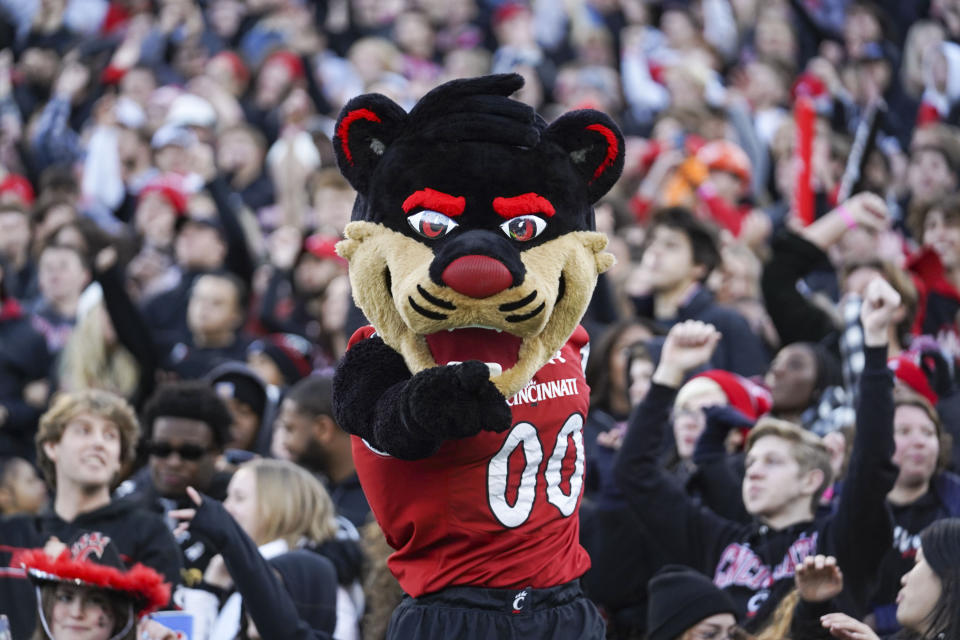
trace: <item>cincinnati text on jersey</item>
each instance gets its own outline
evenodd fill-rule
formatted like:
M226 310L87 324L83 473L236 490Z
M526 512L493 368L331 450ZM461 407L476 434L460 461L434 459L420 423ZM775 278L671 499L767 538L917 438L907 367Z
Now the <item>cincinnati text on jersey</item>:
M577 378L568 378L539 383L534 380L507 401L509 406L514 406L522 404L535 404L542 401L555 398L578 395Z

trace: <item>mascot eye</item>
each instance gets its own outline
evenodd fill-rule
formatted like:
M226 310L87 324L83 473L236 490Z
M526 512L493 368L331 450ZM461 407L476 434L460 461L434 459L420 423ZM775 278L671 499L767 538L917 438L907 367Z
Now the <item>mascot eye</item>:
M447 216L435 211L429 210L424 210L408 217L408 222L415 231L427 239L436 239L446 235L459 225Z
M525 242L531 240L541 234L546 226L546 222L537 216L531 215L523 215L509 220L500 225L501 230L510 238L521 242Z

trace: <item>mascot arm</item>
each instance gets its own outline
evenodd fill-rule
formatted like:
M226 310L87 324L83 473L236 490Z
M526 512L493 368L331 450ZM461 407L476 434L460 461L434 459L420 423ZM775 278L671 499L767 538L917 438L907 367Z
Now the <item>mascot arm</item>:
M345 431L364 439L373 447L400 459L414 460L432 456L445 440L472 436L483 430L502 432L510 427L512 418L506 400L489 379L489 370L485 364L475 361L427 369L412 376L401 356L378 337L372 337L354 344L345 355L337 369L334 379L333 400L334 417Z

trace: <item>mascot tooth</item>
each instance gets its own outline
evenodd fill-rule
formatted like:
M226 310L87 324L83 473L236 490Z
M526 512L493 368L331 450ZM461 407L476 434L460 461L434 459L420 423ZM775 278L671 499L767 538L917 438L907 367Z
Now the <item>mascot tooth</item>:
M576 584L590 562L578 539L584 460L582 429L590 394L582 373L589 339L580 324L599 275L614 263L603 235L595 231L592 206L617 180L623 167L623 138L610 117L592 110L573 111L548 124L528 106L509 98L524 82L515 74L452 81L431 91L408 113L383 95L365 94L349 102L338 119L334 144L340 169L358 192L352 217L337 251L348 260L354 298L371 324L354 335L334 378L334 413L340 425L353 435L354 462L373 512L394 552L387 563L409 597L395 613L389 633L392 638L461 637L464 623L479 637L602 638L603 621ZM500 602L509 612L538 611L545 617L501 616Z

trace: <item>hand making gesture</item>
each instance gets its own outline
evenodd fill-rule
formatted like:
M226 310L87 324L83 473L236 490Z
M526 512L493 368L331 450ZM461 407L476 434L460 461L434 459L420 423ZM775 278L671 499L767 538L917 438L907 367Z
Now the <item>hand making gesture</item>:
M653 376L653 382L672 387L679 387L687 373L708 363L722 335L714 326L697 320L688 320L675 325L670 329L663 346L659 364Z

